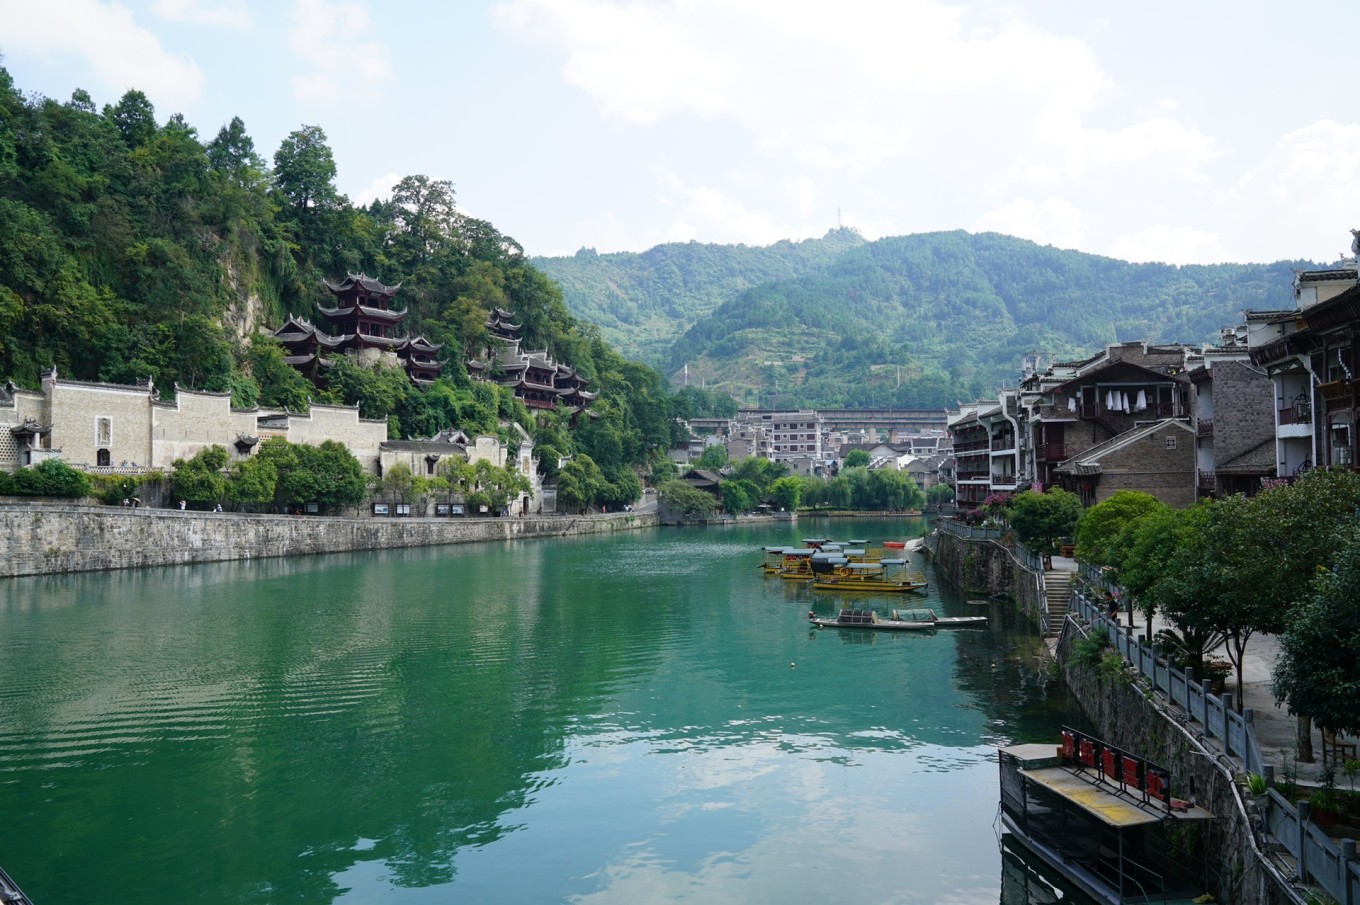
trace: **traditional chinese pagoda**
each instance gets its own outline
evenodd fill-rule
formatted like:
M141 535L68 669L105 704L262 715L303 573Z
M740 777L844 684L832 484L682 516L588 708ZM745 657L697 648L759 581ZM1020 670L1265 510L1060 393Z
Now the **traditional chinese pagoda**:
M388 364L402 368L414 383L427 386L440 376L444 365L436 356L442 346L422 336L412 337L397 332L409 311L393 307L392 300L401 285L389 286L363 274L349 273L344 281L335 283L323 279L323 283L336 299L333 308L317 304L317 311L325 320L328 330L323 331L304 318L292 317L273 335L285 348L287 362L317 384L324 382L326 373L336 354L351 354L367 365L389 358Z
M520 349L522 325L515 322L512 312L493 307L485 324L491 340L481 357L466 362L469 375L482 380L494 379L502 385L512 388L515 394L528 408L551 411L562 405L570 409L574 420L583 414L591 415L586 408L598 395L585 390L590 383L570 366L554 362L546 350L524 351Z

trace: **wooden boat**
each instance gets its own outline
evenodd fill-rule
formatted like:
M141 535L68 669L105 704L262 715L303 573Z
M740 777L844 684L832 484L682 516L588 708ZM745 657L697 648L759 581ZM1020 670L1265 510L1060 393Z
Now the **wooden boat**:
M906 541L884 541L883 545L886 549L893 550L903 550L906 545Z
M882 617L872 610L852 609L841 609L835 618L818 617L815 612L809 611L809 622L820 627L852 628L891 631L918 631L949 627L981 626L986 624L988 618L981 616L959 617L939 617L930 608L917 608L905 610L892 610L887 618Z
M901 593L926 590L928 583L923 573L918 572L908 573L904 571L906 560L883 560L876 563L847 562L836 564L834 568L819 574L814 568L813 587L819 590L852 591L884 593Z
M776 574L784 568L784 555L787 548L783 546L764 546L763 551L762 571L767 575Z
M1213 819L1207 811L1171 796L1168 770L1074 730L1063 728L1061 745L1022 744L999 749L1001 817L1005 834L1036 855L1065 880L1102 905L1130 905L1155 902L1187 903L1209 886L1208 861L1202 850L1185 851L1178 857L1167 857L1178 848L1171 840L1178 840L1182 849L1200 834L1186 832L1185 822Z

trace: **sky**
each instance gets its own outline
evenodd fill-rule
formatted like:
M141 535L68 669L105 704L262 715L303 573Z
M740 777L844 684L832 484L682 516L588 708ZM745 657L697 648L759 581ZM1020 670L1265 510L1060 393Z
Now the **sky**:
M324 128L338 166L337 188L358 204L387 195L398 179L415 173L453 182L460 208L519 241L530 255L643 250L664 242L768 243L817 237L840 224L873 238L942 230L993 231L1124 260L1174 263L1264 262L1297 258L1327 263L1350 251L1351 227L1360 227L1360 116L1350 42L1360 30L1360 4L1353 0L1096 3L1080 0L945 3L932 0L137 0L0 0L0 60L20 90L64 101L82 88L102 107L134 87L148 95L161 122L179 111L207 142L234 116L241 116L260 153L269 161L288 133L308 124Z

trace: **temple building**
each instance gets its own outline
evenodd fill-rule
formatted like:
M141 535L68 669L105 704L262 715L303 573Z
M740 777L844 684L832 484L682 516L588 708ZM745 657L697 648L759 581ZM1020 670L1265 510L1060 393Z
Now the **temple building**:
M561 404L571 411L573 422L583 415L594 416L586 410L597 395L586 389L590 382L570 366L554 362L546 350L524 351L520 350L522 325L514 322L513 313L494 307L485 324L491 339L481 357L471 359L466 362L468 373L476 379L493 380L512 389L516 397L532 409L553 411Z
M428 385L440 376L444 364L436 357L442 346L422 336L411 337L397 332L409 311L393 307L393 298L401 285L388 286L363 274L350 274L337 284L323 279L324 286L335 296L336 303L332 308L318 304L317 310L326 323L325 332L304 318L292 317L273 334L284 347L287 362L318 385L325 382L325 373L338 354L351 354L366 366L381 363L402 369L416 385Z

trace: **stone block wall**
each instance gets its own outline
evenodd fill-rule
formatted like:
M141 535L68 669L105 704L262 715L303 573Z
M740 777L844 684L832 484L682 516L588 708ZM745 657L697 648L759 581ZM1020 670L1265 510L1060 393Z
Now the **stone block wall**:
M311 517L48 505L0 504L0 577L8 577L421 546L603 533L657 526L656 513L622 513L603 516L477 519L392 519Z

